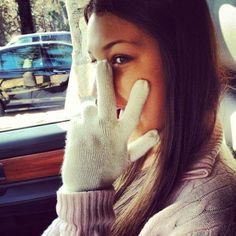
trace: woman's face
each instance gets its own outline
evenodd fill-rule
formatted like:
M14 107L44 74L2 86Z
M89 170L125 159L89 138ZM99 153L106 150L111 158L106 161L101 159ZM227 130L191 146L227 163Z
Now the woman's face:
M165 116L165 97L166 92L164 80L164 75L162 62L158 45L156 41L148 34L133 24L114 15L106 13L108 14L100 15L92 14L89 20L88 27L88 47L90 56L93 61L102 60L107 60L113 69L113 77L116 96L117 108L124 109L128 101L130 92L132 87L137 80L141 79L148 80L150 87L150 92L142 112L139 124L133 135L134 138L143 134L151 129L158 129L159 131L163 128Z

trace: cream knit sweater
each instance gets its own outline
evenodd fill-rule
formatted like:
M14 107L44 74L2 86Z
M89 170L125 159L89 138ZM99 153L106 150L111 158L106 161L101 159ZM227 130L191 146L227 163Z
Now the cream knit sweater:
M215 131L212 137L199 153L199 159L183 177L181 183L173 190L172 197L167 207L150 218L138 236L186 236L184 235L203 236L209 235L212 236L236 236L236 166L235 161L226 146L222 142L222 131L220 126L216 125ZM59 191L57 194L57 212L58 216L43 234L43 236L106 236L110 235L111 228L115 218L115 213L116 209L113 209L113 205L114 191L100 191L82 192L66 194Z

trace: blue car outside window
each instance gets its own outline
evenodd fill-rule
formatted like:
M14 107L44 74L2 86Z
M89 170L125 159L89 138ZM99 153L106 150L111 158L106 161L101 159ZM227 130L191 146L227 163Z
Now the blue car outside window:
M27 43L36 42L40 40L39 36L33 36L35 37L29 36L25 36L20 38L19 37L19 42L22 43Z
M1 65L3 70L13 70L25 68L35 68L42 67L43 65L42 59L39 47L37 46L24 46L26 47L21 47L9 50L1 54Z
M41 37L42 41L58 41L67 42L71 43L71 35L69 34L57 34L55 35L42 35Z
M4 53L1 56L1 64L2 70L10 70L17 69L17 67L20 68L20 65L18 64L17 63L16 57L15 57L13 52L12 51L8 51Z
M47 53L48 56L52 65L56 67L59 66L70 66L72 62L72 57L71 55L72 51L72 47L67 45L51 44L52 45L47 45L46 49Z

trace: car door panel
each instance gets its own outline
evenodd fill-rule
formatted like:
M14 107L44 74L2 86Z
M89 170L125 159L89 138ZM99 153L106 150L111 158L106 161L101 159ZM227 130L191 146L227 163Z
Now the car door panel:
M55 206L56 204L56 193L57 189L61 186L61 181L59 177L50 177L46 178L38 179L30 181L22 181L17 183L11 184L1 184L0 191L0 235L3 236L15 235L20 236L39 236L47 227L56 216Z
M50 151L64 148L65 140L65 135L67 127L67 122L54 122L56 123L40 125L27 128L5 131L0 132L0 161L3 159L20 156Z
M0 135L0 223L0 235L20 235L35 236L39 235L56 216L55 208L56 200L56 192L61 185L60 170L64 154L65 136L68 122L60 122L38 126L1 132Z
M1 183L10 183L20 181L30 180L38 178L46 177L51 176L55 176L60 174L60 168L63 158L64 153L63 149L61 150L57 150L46 152L28 155L9 158L1 160L1 168L3 168L5 175L5 179L2 178Z

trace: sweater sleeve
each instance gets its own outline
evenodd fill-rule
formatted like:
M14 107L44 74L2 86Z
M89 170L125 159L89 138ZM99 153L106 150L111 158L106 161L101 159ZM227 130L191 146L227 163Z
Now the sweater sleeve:
M192 231L188 233L186 233L186 236L218 236L218 235L231 236L235 235L236 230L236 226L233 224L223 224L221 225L217 225L213 227L210 229L200 230L196 231Z
M75 236L80 236L84 235L97 236L110 235L111 229L115 219L115 215L113 210L114 190L107 190L84 192L70 193L66 193L59 190L57 193L57 204L56 209L58 216L58 218L52 222L52 223L44 232L41 236L62 236L66 235Z

